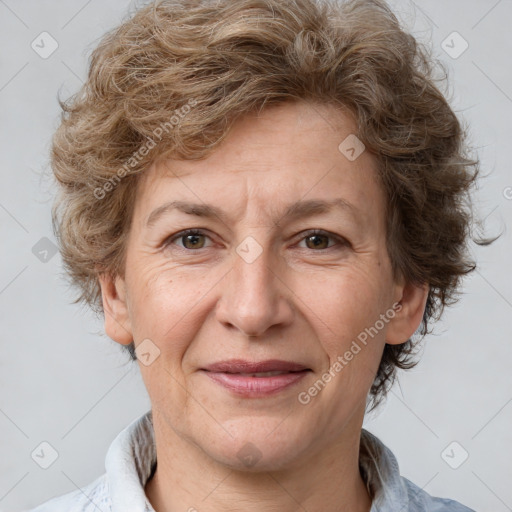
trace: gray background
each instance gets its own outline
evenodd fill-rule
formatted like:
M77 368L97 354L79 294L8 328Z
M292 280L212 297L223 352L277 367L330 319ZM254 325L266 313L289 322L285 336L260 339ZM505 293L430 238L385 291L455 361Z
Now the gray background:
M85 486L104 472L104 457L113 438L126 425L151 408L138 368L102 332L102 324L84 308L71 304L72 295L63 278L60 257L49 252L53 238L50 220L51 199L54 191L48 177L49 139L58 122L57 91L65 98L77 90L85 76L88 55L101 35L120 22L134 3L123 0L56 1L52 0L0 0L0 137L1 151L0 222L2 237L0 288L1 342L0 377L0 510L17 512L54 496ZM512 44L509 33L512 16L512 0L442 0L416 1L396 0L390 3L406 26L448 66L450 103L469 126L472 144L477 147L486 175L474 202L489 234L504 230L502 238L489 248L472 247L480 269L466 280L460 304L448 311L434 334L424 341L421 364L410 372L402 372L384 407L365 419L364 427L377 435L397 456L402 474L433 495L452 497L479 511L512 511L512 417L511 336L512 280L509 269L512 241L507 227L512 221L512 174L510 168L510 119L512 112ZM30 455L46 440L60 455L48 469L42 469ZM455 30L468 42L469 48L457 58L451 58L441 44ZM60 46L45 60L30 45L46 30ZM469 453L469 458L456 469L451 468L462 461L463 449ZM447 39L457 52L462 40ZM454 440L461 446L444 451Z

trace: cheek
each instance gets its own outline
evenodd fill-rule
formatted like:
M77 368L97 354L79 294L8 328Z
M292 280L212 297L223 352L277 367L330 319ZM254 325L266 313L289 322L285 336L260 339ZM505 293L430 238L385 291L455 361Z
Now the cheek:
M345 268L335 272L329 272L323 279L317 280L318 286L316 290L303 288L305 311L310 321L322 334L319 338L323 341L326 352L330 355L338 354L365 329L374 324L386 307L387 286L380 277L361 269L351 269Z
M137 277L131 289L132 293L132 319L135 326L133 329L139 331L139 334L148 337L157 333L163 329L169 328L169 325L176 314L170 314L177 302L178 304L175 279L168 274L166 279L159 270L149 269L144 269L141 271L137 272Z
M218 280L205 272L199 270L191 275L165 262L161 264L132 267L132 274L133 278L130 283L131 313L132 329L136 340L142 340L148 338L155 342L168 361L179 361L193 339L196 332L203 322L205 296L215 285Z
M316 294L309 302L314 313L308 314L308 322L313 325L318 339L326 356L325 365L312 387L304 391L316 397L312 400L327 423L333 426L332 434L353 410L365 403L365 398L374 380L380 361L385 341L385 329L373 337L366 334L385 311L387 283L366 272L351 272L347 269L345 273L339 273L337 278L332 275L325 282L321 293ZM322 389L317 394L316 388Z

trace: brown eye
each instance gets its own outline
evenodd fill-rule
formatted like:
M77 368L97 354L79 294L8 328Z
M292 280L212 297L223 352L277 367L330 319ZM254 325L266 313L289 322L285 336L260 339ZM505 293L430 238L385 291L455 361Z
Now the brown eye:
M306 246L311 249L325 249L329 247L329 237L325 235L313 234L305 237L306 242Z
M323 230L313 229L303 233L303 237L299 242L299 247L302 249L309 249L319 253L323 251L334 250L338 249L340 250L352 247L349 241L342 237Z
M164 243L164 247L170 247L176 244L178 249L193 251L191 250L197 250L210 247L206 244L206 240L210 238L201 231L192 229L186 230L168 238Z
M203 248L204 244L204 235L200 234L188 234L179 238L183 241L183 246L187 249L196 249Z

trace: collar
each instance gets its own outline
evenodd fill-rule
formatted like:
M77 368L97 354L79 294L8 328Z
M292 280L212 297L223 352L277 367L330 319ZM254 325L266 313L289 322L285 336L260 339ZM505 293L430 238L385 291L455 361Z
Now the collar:
M115 439L108 450L105 463L113 512L123 512L127 510L155 512L144 493L145 485L155 472L157 459L152 414L151 410L126 427ZM363 428L361 434L359 466L372 500L371 512L391 512L395 510L408 510L408 493L399 471L398 463L392 452L374 435Z

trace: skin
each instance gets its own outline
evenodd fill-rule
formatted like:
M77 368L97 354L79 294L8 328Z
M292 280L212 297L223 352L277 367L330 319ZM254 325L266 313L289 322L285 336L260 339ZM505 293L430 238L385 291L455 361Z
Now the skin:
M367 150L352 162L337 149L340 143L357 129L351 116L331 106L298 102L273 106L238 120L224 142L204 160L170 160L151 166L140 180L128 239L124 277L100 276L107 334L121 345L150 339L161 352L151 365L138 364L152 404L158 463L154 477L146 484L145 493L157 512L179 512L194 507L200 512L221 511L370 511L371 501L358 468L359 442L368 392L376 374L385 343L403 344L420 325L428 290L393 278L385 237L385 197L376 180L376 159ZM199 370L209 364L232 358L254 361L280 359L302 363L312 370L298 383L268 398L237 397ZM306 391L329 370L363 330L372 325L397 302L401 309L306 406L299 402L298 393ZM212 204L224 210L228 219L198 217L175 210L162 215L150 229L144 225L152 210L171 200ZM353 205L356 213L341 209L297 219L282 218L286 206L300 200L342 198ZM256 240L263 252L250 264L235 251L249 235ZM236 454L249 442L259 461L249 468ZM187 228L201 228L204 234L195 239L170 237ZM327 232L314 237L304 232L314 228Z

